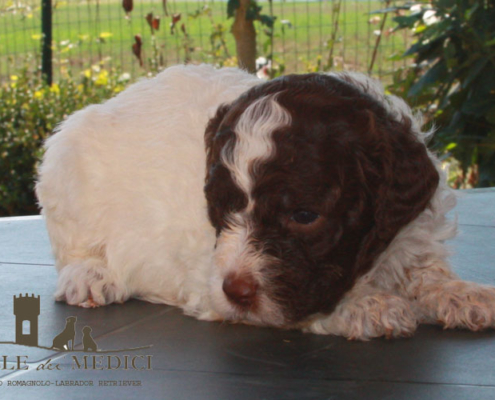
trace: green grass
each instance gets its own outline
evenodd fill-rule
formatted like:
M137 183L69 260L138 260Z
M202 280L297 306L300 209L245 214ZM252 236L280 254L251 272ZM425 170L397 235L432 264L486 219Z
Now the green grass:
M119 67L137 77L149 70L149 62L141 69L131 50L135 34L141 34L143 41L144 59L155 58L165 65L169 65L184 61L186 57L185 47L190 48L190 57L192 62L210 62L229 65L235 63L235 59L227 59L235 54L235 46L233 38L229 31L232 20L226 19L226 2L167 1L169 16L164 15L161 1L136 1L130 19L126 19L120 1L100 0L98 8L95 0L82 0L53 1L56 6L53 16L53 37L55 46L55 75L70 71L74 75L103 60L107 66ZM319 56L323 65L327 64L328 54L327 42L332 35L332 1L310 2L275 1L273 5L273 13L277 18L275 26L274 51L275 60L285 66L286 72L303 72L317 70ZM23 64L26 54L30 53L39 55L41 24L39 0L26 0L19 3L33 6L17 9L15 13L7 8L12 1L4 0L0 5L0 79L12 74ZM376 37L372 31L379 29L379 24L369 24L369 12L381 8L381 3L377 1L344 1L339 20L338 40L333 51L335 68L367 71ZM391 55L403 53L409 38L396 34L383 37L373 72L378 75L393 71L396 62L387 60ZM222 24L228 52L222 50L212 51L210 36L213 31L213 25ZM156 53L153 49L151 31L144 17L150 12L161 17L161 26L155 35ZM267 55L269 49L266 45L268 36L263 32L264 28L258 24L258 55ZM181 20L177 25L175 34L171 34L169 26L172 13L181 13ZM211 18L205 15L194 18L189 15L202 8L206 3L211 11ZM270 13L268 1L260 1L264 13ZM179 27L183 22L188 34L187 40ZM290 21L290 26L282 21ZM392 26L389 19L387 27Z

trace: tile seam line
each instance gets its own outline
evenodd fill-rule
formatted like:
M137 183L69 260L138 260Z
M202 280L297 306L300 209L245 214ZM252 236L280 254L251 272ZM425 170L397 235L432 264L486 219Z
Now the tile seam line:
M4 261L0 260L0 266L7 265L15 265L34 266L53 267L56 265L52 264L38 263L34 262L32 263L26 262ZM462 223L457 224L461 227L475 227L482 228L495 229L495 225L482 225L474 224Z
M329 379L323 378L299 378L292 376L280 376L275 379L287 379L301 381L341 382L384 383L390 383L428 385L462 386L473 387L491 387L495 388L495 384L478 384L470 383L440 382L428 382L408 380L390 380L382 379L336 378ZM200 374L213 374L246 377L266 377L266 375L249 373L244 374L240 373L224 372L216 372L201 370L173 369L153 368L153 371L170 372L182 372ZM271 379L275 377L271 376L268 378Z
M329 379L321 378L298 378L291 376L286 377L284 376L280 376L275 379L285 379L293 381L298 381L305 382L309 381L328 382L349 382L372 383L388 383L392 384L396 383L401 384L428 385L458 386L475 387L484 387L495 388L495 384L482 384L443 382L427 382L407 380L394 380L372 379L362 379L340 378ZM170 372L182 372L200 374L225 375L229 376L250 377L267 377L263 374L256 374L246 373L248 374L225 372L218 372L195 370L169 369L154 368L153 371ZM271 376L268 378L271 379L275 377Z
M460 223L457 225L461 226L474 227L484 228L488 228L495 229L495 225L482 225L474 224Z
M7 265L15 265L34 266L51 267L55 267L55 265L53 264L35 263L30 263L16 262L4 261L0 261L0 266Z

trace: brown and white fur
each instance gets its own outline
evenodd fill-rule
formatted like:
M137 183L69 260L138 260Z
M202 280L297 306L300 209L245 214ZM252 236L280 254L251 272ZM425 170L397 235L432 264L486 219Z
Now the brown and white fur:
M56 298L75 305L92 306L125 301L131 297L179 306L188 314L204 320L227 320L363 339L412 335L418 323L441 323L447 328L461 327L476 330L495 326L495 288L462 281L450 269L445 241L455 236L456 224L445 217L455 204L454 193L447 187L438 160L426 148L419 122L401 99L385 95L379 83L358 73L292 75L265 83L237 69L215 69L206 65L171 67L152 79L140 81L104 104L89 107L69 117L49 139L36 188L49 233L59 274Z

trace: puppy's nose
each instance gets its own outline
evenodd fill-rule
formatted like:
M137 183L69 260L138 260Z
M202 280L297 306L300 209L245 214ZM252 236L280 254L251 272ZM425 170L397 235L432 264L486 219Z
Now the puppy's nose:
M235 303L244 307L247 307L252 305L256 297L256 294L258 289L258 285L254 279L250 276L241 276L229 275L224 279L223 286L223 291L227 296L229 300Z

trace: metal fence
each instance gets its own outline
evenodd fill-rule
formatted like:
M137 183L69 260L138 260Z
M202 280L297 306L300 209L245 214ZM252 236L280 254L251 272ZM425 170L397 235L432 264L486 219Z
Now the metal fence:
M132 11L125 12L122 0L52 0L53 67L55 79L68 74L75 76L96 65L117 69L134 77L153 72L169 65L185 62L206 62L221 65L235 65L235 44L230 29L233 20L227 18L227 2L216 0L135 0ZM375 10L382 8L391 1L359 0L355 1L337 0L304 1L292 0L258 0L262 13L276 17L272 35L266 26L256 23L258 54L268 59L273 58L273 67L288 73L313 71L327 68L365 71L369 69L376 48L372 74L385 78L403 62L397 59L404 51L411 40L407 33L391 33L393 25L392 18L384 19L385 14L370 14ZM37 68L41 63L42 20L41 3L47 0L0 0L0 79L4 80L25 66Z

